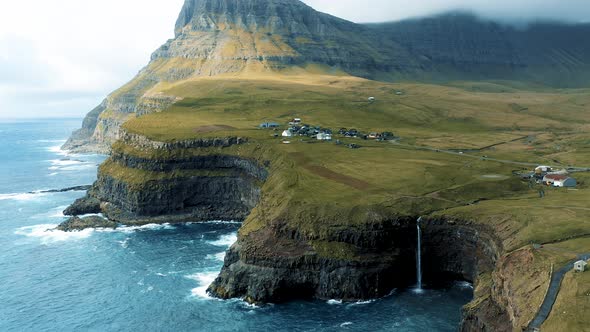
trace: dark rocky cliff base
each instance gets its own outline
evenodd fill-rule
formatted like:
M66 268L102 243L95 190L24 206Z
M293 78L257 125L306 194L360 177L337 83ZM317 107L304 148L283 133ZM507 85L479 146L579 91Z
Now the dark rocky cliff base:
M99 216L90 216L82 218L77 217L73 217L64 222L59 225L56 229L66 232L79 231L89 228L116 228L118 224L114 222Z
M333 239L338 241L324 244L330 249L341 252L333 257L326 257L325 253L319 254L313 240L302 238L296 231L291 233L276 229L262 230L241 238L228 252L221 274L209 288L210 293L221 298L242 298L251 303L280 302L295 299L341 299L347 301L367 300L384 296L396 288L413 286L416 280L416 255L417 233L414 218L403 218L391 220L356 231L354 237L347 236L344 232L333 234ZM450 224L441 220L425 220L423 226L423 255L424 279L431 284L443 283L452 280L466 280L477 284L479 275L493 270L501 248L489 231L477 226ZM510 320L506 312L489 295L464 314L462 331L510 331ZM350 246L352 254L342 254L342 249Z
M154 152L154 158L138 157L115 149L111 156L100 168L97 181L85 197L77 200L63 212L67 215L75 216L91 213L102 213L110 220L127 224L137 224L175 222L192 222L214 220L244 220L258 202L261 193L260 186L267 176L267 171L253 160L227 155L217 154L180 157L155 157L160 153L192 148L203 149L230 146L243 143L240 139L225 139L197 140L193 142L159 143L136 137L128 137L128 143Z

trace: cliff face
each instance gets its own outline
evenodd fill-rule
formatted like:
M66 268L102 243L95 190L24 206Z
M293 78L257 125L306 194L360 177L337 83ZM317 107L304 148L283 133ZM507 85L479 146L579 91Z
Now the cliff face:
M79 215L87 213L102 213L111 220L128 224L135 224L216 220L244 220L256 205L260 196L260 183L264 181L267 175L266 170L255 162L247 159L221 154L190 156L183 158L153 158L137 157L115 149L110 157L100 168L97 181L86 197L77 201L64 212L69 215ZM236 138L186 141L171 143L154 142L136 135L124 135L123 144L146 149L150 148L154 154L159 150L168 152L180 149L227 147L243 142Z
M251 302L277 302L305 298L356 300L377 298L387 295L395 287L411 285L415 278L415 241L406 235L416 228L407 220L402 218L394 218L377 223L361 226L353 231L350 228L332 232L327 238L310 239L296 230L279 224L243 237L230 250L220 275L209 288L212 293L223 298L244 298Z
M416 255L417 239L416 222L414 218L394 217L356 227L337 228L320 239L306 236L280 222L257 232L240 237L237 243L229 250L221 273L208 290L220 298L243 298L251 302L280 302L296 298L341 299L350 301L370 299L385 296L395 288L413 286L416 281ZM491 229L465 222L426 218L420 223L423 232L422 253L423 275L425 282L431 285L443 284L455 280L465 280L475 284L476 296L473 302L465 308L461 331L511 331L514 319L507 309L506 302L511 301L511 290L506 293L492 286L503 282L488 280L503 255L502 246Z
M471 15L457 14L393 23L364 25L352 23L317 11L297 0L186 0L176 24L174 37L153 53L151 62L130 82L107 97L103 103L87 115L81 130L74 133L63 148L79 152L91 151L108 152L111 144L120 137L119 126L128 119L164 109L177 99L173 96L159 96L158 82L176 82L192 78L230 73L273 72L315 64L327 71L338 70L356 76L387 81L405 80L435 82L458 80L514 80L561 87L586 86L590 75L590 43L586 37L590 30L589 25L535 24L523 29L518 29L479 19Z

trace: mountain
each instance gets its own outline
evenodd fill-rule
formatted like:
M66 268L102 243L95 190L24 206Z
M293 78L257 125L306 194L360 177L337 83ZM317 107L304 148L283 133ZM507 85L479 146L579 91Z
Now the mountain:
M298 0L186 0L176 23L175 36L153 53L150 63L130 82L110 95L96 108L88 114L81 129L74 133L64 148L76 151L108 151L111 143L118 138L120 126L129 118L164 109L176 101L176 97L162 94L158 87L161 82L176 82L193 78L233 73L287 72L296 68L319 66L323 72L342 72L355 76L384 81L408 81L443 82L457 80L513 80L557 87L576 87L586 85L590 74L590 40L586 37L590 31L590 25L573 25L541 23L520 29L476 18L472 15L457 13L392 23L374 24L357 24L317 11Z

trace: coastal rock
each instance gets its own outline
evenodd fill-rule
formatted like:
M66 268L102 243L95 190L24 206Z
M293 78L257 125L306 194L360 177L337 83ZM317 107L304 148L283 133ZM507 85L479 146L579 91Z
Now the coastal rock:
M95 214L101 212L100 204L101 204L100 200L89 196L85 196L85 197L78 199L71 205L63 211L63 214L67 216L75 216L89 214Z
M79 231L90 228L116 228L118 224L114 222L99 216L89 216L83 218L73 217L62 223L55 229L66 232Z
M241 144L246 142L239 138L220 138L191 140L166 143L153 141L139 135L125 134L124 139L126 146L154 152L154 156L150 158L131 155L119 150L115 150L105 164L100 167L97 180L87 196L76 201L64 213L68 215L77 215L89 213L102 213L111 220L128 224L140 224L164 222L188 222L214 220L244 220L257 204L261 194L260 185L268 175L267 171L255 161L235 156L218 154L167 158L158 156L158 151L169 153L186 149L200 149L223 148Z

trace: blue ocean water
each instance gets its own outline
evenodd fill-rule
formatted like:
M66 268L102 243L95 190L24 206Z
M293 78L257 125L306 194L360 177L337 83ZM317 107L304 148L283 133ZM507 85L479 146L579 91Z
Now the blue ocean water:
M239 224L222 222L180 225L151 225L140 227L124 227L115 231L86 230L75 234L49 230L65 219L60 212L83 192L41 194L37 191L91 184L96 177L96 166L106 157L95 155L70 155L60 151L59 147L73 130L80 125L81 120L40 120L0 124L0 295L0 331L348 331L456 331L460 320L460 307L472 298L471 287L458 285L447 289L427 290L420 294L407 290L396 291L384 299L350 304L333 301L296 302L287 304L254 307L237 300L221 301L207 297L205 290L221 268L225 250L235 241Z

